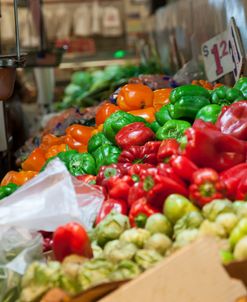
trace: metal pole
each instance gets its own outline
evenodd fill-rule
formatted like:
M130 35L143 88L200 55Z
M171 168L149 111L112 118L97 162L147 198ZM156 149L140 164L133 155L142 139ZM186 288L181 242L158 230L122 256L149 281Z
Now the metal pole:
M14 10L15 22L15 26L16 42L16 48L18 61L20 61L21 57L20 50L20 39L19 28L18 11L18 7L17 0L14 0Z

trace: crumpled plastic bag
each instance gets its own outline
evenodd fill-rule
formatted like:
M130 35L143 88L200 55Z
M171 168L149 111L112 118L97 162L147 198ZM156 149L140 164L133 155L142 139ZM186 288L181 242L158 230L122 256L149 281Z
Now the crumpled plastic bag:
M205 78L205 75L201 67L195 59L193 59L184 64L183 66L174 76L173 78L176 82L180 84L180 85L189 84L193 81L192 80Z

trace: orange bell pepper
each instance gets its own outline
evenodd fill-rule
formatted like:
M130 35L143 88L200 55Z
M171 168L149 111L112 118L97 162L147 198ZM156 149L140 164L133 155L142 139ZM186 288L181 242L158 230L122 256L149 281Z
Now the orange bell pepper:
M127 85L123 86L118 95L117 99L117 103L121 110L126 111L136 110L151 107L153 106L153 92L149 87L142 84L125 84Z
M64 143L69 146L69 148L73 150L77 150L77 152L79 148L85 144L83 144L77 141L70 135L66 135L64 138Z
M202 86L204 88L209 90L213 90L214 89L213 85L209 82L205 80L193 80L192 83L194 85Z
M76 150L80 153L88 152L87 151L87 145L83 145Z
M14 171L9 171L5 176L2 181L1 184L1 186L5 186L9 184L9 183L13 183L20 186L27 182L27 181L31 179L39 173L35 171L22 171L18 172Z
M149 107L149 108L142 109L130 111L127 113L133 114L131 115L138 116L144 118L147 122L152 123L154 120L155 122L155 109L153 107Z
M25 171L35 171L39 172L45 163L46 162L46 158L44 152L40 149L42 148L35 148L27 158L22 164L22 169Z
M107 118L113 113L120 110L121 109L117 106L113 104L109 103L104 103L98 110L96 114L96 125L99 126L99 125L104 123Z
M78 142L82 144L87 145L88 142L92 135L92 133L95 129L94 127L90 127L81 125L73 124L75 125L72 125L66 129L66 134L70 136L76 140Z
M40 148L45 152L47 152L49 148L55 145L58 145L63 143L63 138L65 137L56 137L55 135L51 134L47 134L43 136L41 142Z
M58 145L54 145L48 149L48 150L45 154L46 159L48 159L52 157L57 155L58 153L67 151L68 149L67 145L65 144L60 144Z
M162 89L159 89L155 91L154 90L154 95L153 106L157 112L158 111L163 107L163 106L168 104L170 101L169 99L172 88L166 88Z

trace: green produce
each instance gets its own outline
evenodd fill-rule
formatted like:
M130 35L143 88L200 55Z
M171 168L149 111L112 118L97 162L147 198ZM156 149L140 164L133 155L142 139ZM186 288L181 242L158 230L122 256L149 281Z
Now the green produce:
M224 105L229 105L237 101L243 100L243 95L241 91L235 88L230 88L226 86L222 86L213 90L211 95L211 99L213 104Z
M234 211L239 219L246 217L247 219L247 202L240 201L236 201L232 203L232 208L233 206Z
M75 97L80 93L81 93L81 87L75 84L72 83L68 85L65 89L65 95Z
M207 235L209 235L221 238L225 238L227 237L227 233L223 226L215 222L212 222L208 220L204 220L200 226L199 231L200 229L200 234Z
M103 250L97 243L98 242L93 241L95 242L92 242L91 246L93 251L93 257L96 258L103 258L104 255Z
M221 250L220 253L221 262L225 265L226 265L233 261L234 259L234 258L233 254L229 251Z
M243 238L238 241L235 247L234 251L233 255L234 254L235 259L240 261L242 260L246 260L247 258L247 236L244 236Z
M246 77L242 77L235 83L234 88L235 88L241 91L244 97L243 99L246 100L247 98L247 79Z
M138 228L134 228L124 231L120 237L121 242L122 241L129 242L134 244L139 248L143 248L144 245L150 236L150 232L144 229Z
M95 159L96 165L96 171L98 171L99 170L101 166L109 165L113 163L117 163L119 155L120 155L121 151L118 147L109 145L110 144L106 144L101 146L94 152L94 154L93 155Z
M173 104L180 100L183 97L191 96L204 97L207 99L211 98L210 97L208 90L200 86L190 84L188 85L184 85L176 88L172 90L172 91L169 98L171 102Z
M184 136L184 132L187 128L191 127L191 124L189 122L180 120L177 120L173 119L175 120L171 120L167 121L161 128L160 127L156 134L156 138L159 140L164 140L168 139L173 138L177 139L178 141Z
M223 200L218 199L213 201L212 202L205 205L202 210L202 213L205 218L211 221L215 221L216 217L220 214L225 213L233 213L234 211L232 204L232 202L226 199L221 199Z
M199 211L188 199L181 195L177 194L172 194L167 197L167 198L164 203L164 207L163 211L165 215L168 219L170 221L174 224L182 217L188 213L190 212Z
M69 171L73 176L77 176L85 174L89 174L94 175L96 174L96 170L95 161L92 155L88 153L79 153L72 156L69 163Z
M189 212L177 221L174 227L174 233L175 237L177 236L179 232L189 229L195 229L199 228L202 222L203 222L203 218L200 212Z
M126 260L131 260L134 256L138 249L137 248L135 244L128 242L118 240L114 240L107 243L104 248L104 255L107 260L112 262L114 263L118 263L119 261Z
M221 112L222 107L219 105L215 104L212 104L205 106L200 109L197 113L196 115L196 119L201 119L207 122L211 122L211 123L215 124L219 115Z
M74 84L79 86L85 90L89 89L90 86L92 82L92 77L90 73L89 72L77 71L79 72L74 72L71 77L71 82ZM65 92L66 94L66 89Z
M171 236L172 234L172 226L168 219L163 215L159 213L149 216L146 222L145 229L149 231L152 234L158 233L162 233L168 236Z
M150 268L156 264L156 263L161 261L163 258L159 253L154 250L150 250L142 249L143 250L138 250L135 256L135 261L141 268L145 270Z
M114 270L110 275L110 280L114 281L118 281L132 279L136 277L141 274L142 271L137 264L132 261L128 260L123 260L119 262L114 269Z
M90 154L94 154L95 151L103 145L113 145L112 142L109 141L102 132L101 132L97 134L92 136L89 141L88 144L87 149L88 147L88 151Z
M159 254L164 255L169 248L171 247L172 243L171 239L168 236L164 234L159 233L153 234L146 242L144 246L144 249L150 250L149 249L157 251Z
M178 234L174 243L172 247L172 251L176 251L176 250L181 248L193 242L198 238L199 234L199 230L197 229L187 229L189 230L184 230L178 233Z
M172 120L172 118L170 114L167 106L163 106L159 111L155 113L155 115L156 121L157 121L159 125L163 126L167 121Z
M247 218L242 218L234 228L230 234L229 241L232 247L234 247L243 237L247 236Z
M96 227L96 238L97 242L100 246L104 246L108 241L114 240L119 238L122 233L126 230L130 228L129 220L128 217L124 216L124 215L111 212L111 213L107 215L105 219L100 222Z
M155 133L159 130L161 126L160 125L157 121L155 121L151 123L150 126L151 130Z
M1 186L0 189L0 200L10 195L18 189L19 187L18 185L11 183L9 183L9 184L5 186Z
M237 218L236 214L232 213L223 213L219 215L218 215L215 221L215 222L223 227L228 235L229 235L238 222L238 218Z

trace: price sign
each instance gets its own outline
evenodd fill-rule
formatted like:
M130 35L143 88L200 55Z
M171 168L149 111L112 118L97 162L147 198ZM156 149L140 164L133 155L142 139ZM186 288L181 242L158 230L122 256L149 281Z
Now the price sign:
M204 60L204 64L208 80L212 82L230 72L234 69L233 61L232 59L232 55L229 51L228 41L229 37L228 30L222 33L209 40L203 44L201 49Z
M244 50L239 30L237 26L234 18L232 16L230 23L228 33L228 44L229 52L230 52L233 64L233 73L236 81L238 80L242 72L243 67L245 58L244 54Z

